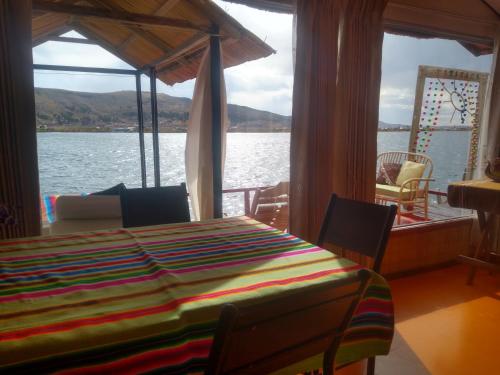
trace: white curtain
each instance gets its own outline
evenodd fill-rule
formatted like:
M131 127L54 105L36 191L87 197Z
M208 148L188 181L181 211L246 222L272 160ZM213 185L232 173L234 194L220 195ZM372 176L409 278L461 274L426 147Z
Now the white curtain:
M500 70L500 32L495 39L495 43L491 73L489 80L484 109L483 120L481 127L480 144L478 166L475 172L475 178L480 178L484 177L484 171L488 162L493 162L496 157L500 156Z
M213 199L214 195L213 190L212 133L212 112L210 52L209 46L204 54L199 68L194 91L188 126L185 154L185 160L187 184L195 220L203 220L213 218L214 212ZM221 50L221 60L220 73L222 130L221 134L222 154L222 171L224 170L226 135L228 126L227 103Z

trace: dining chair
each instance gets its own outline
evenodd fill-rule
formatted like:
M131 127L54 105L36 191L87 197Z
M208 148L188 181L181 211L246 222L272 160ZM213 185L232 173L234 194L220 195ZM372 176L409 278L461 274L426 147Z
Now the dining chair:
M210 352L206 375L237 374L265 374L281 369L319 354L323 354L324 375L334 374L334 362L336 353L348 325L371 276L371 272L365 269L359 271L353 276L343 280L335 280L287 294L279 298L270 299L251 305L227 304L223 306Z
M350 251L372 259L373 260L372 267L373 271L379 273L380 271L388 240L395 218L397 211L397 205L392 205L388 206L340 198L336 194L332 194L320 231L317 242L317 246L324 247L328 244L334 245L336 247ZM375 367L375 358L369 358L367 366L367 375L373 375Z
M190 222L190 214L186 186L183 182L180 186L175 186L147 188L127 189L123 190L120 195L120 199L122 212L123 228L136 227L185 222Z

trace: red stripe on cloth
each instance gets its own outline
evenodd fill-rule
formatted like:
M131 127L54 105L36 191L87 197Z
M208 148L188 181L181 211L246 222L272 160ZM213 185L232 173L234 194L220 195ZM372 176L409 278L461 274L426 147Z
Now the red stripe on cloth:
M357 309L355 315L366 313L381 313L391 315L394 313L393 309L393 305L392 301L388 300L382 300L370 298L365 300L360 301Z
M90 248L78 250L68 250L55 253L44 253L43 256L46 257L64 255L89 254L96 253L103 251L113 250L130 247L137 247L141 245L158 245L171 243L173 244L177 244L181 241L188 241L206 239L217 238L217 235L205 235L201 236L197 236L181 238L171 239L162 241L144 242L135 241L113 246L107 246L95 248ZM2 260L9 261L21 261L40 258L40 254L31 255L10 257L1 258ZM265 229L253 229L235 232L231 232L231 236L238 235L263 232L273 230L273 228ZM125 241L128 239L124 239L121 241Z
M289 239L284 237L270 239L264 238L258 238L251 242L242 244L236 244L232 243L208 248L206 247L194 250L177 251L173 250L163 254L154 253L150 254L135 255L135 257L121 260L110 261L106 261L104 257L90 264L80 265L71 265L72 262L77 262L81 260L68 259L69 266L65 263L60 263L60 267L43 269L44 266L35 264L27 267L38 267L42 268L34 271L22 271L0 274L0 280L9 279L13 277L18 277L37 276L59 272L83 270L91 268L97 270L102 267L108 267L117 265L128 264L132 262L143 261L150 259L152 257L163 260L162 264L169 264L168 258L199 253L206 256L199 259L205 259L207 258L214 259L227 257L228 253L214 255L210 256L210 253L220 250L237 249L240 247L259 246L270 244L279 243ZM242 255L259 251L259 249L250 249L244 251L240 251L236 253ZM122 245L123 247L136 245L136 249L141 247L136 244ZM184 261L188 263L189 259L182 260L173 260L177 263ZM50 266L57 264L53 262L47 264ZM109 257L116 257L120 255L113 254Z
M124 320L137 318L154 314L165 313L174 309L183 304L193 302L221 297L245 292L249 292L268 287L277 286L285 286L294 283L309 281L318 279L335 274L348 272L360 269L359 264L354 266L332 270L327 270L311 274L279 280L274 280L237 288L193 296L181 298L162 305L135 310L95 317L52 324L45 326L35 327L8 332L0 333L0 340L17 340L36 335L65 331L86 326L92 326Z
M212 344L212 339L203 339L190 341L178 347L153 350L135 355L128 356L118 360L102 364L65 370L56 373L62 375L75 375L108 374L133 374L142 373L167 367L179 366L196 358L207 358Z
M295 256L313 252L324 251L320 248L306 249L308 250L293 251L265 256L248 258L238 261L233 261L219 262L212 265L198 266L181 269L166 269L154 272L149 275L134 277L126 279L107 281L90 284L74 285L69 287L43 291L31 292L22 292L10 295L0 296L0 302L9 302L31 298L39 298L65 294L77 291L101 289L101 288L110 287L156 280L162 276L167 276L173 274L180 274L194 272L211 269L224 268L237 265L287 257Z
M96 238L109 237L114 235L128 233L128 231L124 229L120 229L116 230L108 230L101 232L91 232L83 234L71 235L62 235L42 237L38 237L26 240L5 241L1 241L2 248L0 252L9 252L15 250L20 250L13 248L6 248L5 246L11 245L14 246L24 245L36 243L44 243L64 241L68 240L85 239Z
M198 228L205 228L205 230L224 229L228 229L240 226L247 226L252 225L249 218L240 217L234 220L228 219L221 219L210 222L199 223L193 222L185 223L177 225L173 224L150 228L122 229L110 230L91 232L80 234L59 235L48 237L40 237L24 239L18 239L10 241L1 241L1 246L0 253L19 249L5 248L10 245L14 246L38 243L56 242L69 240L97 238L108 237L120 234L143 233L159 232L168 231L172 234L172 229L184 229L186 228L193 229L193 232L199 232ZM213 228L213 226L219 224L226 224L218 228ZM229 225L227 224L240 223L242 225ZM262 229L271 228L262 224L263 228Z

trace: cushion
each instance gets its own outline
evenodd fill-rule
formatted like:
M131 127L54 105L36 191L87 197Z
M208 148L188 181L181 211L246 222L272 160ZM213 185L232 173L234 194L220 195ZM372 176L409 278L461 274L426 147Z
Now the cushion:
M381 196L398 199L405 200L411 200L412 198L411 190L406 188L404 188L402 193L400 193L401 188L398 186L394 186L382 184L376 184L376 195Z
M381 163L377 177L376 182L377 184L392 185L396 185L396 181L401 169L401 164L397 163Z
M120 196L101 196L97 195L77 196L58 196L55 207L56 217L56 221L65 220L88 219L121 219L122 213L121 214Z
M406 181L410 179L417 178L421 178L425 170L426 166L425 164L409 161L405 161L402 166L396 181L396 185L400 186Z
M100 192L95 192L89 195L120 195L121 192L126 189L126 187L124 183L120 183L118 184L105 190L99 191Z
M114 229L122 227L122 218L110 218L108 219L73 219L57 221L51 224L50 223L49 232L51 234L65 234L79 232L84 232L100 230L107 229Z

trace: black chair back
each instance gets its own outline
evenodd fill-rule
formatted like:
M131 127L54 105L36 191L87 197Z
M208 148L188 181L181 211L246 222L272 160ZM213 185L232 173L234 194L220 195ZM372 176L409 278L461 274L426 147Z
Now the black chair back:
M394 221L397 209L396 205L386 206L341 198L333 194L330 201L318 238L317 245L322 247L328 243L360 254L368 257L373 258L373 270L379 273L387 243Z
M272 299L246 307L227 303L222 310L211 349L208 365L206 375L233 374L264 374L278 370L316 355L324 353L323 372L327 375L333 374L335 355L348 325L371 276L371 272L365 269L359 271L356 275L344 280L335 280Z
M190 222L190 217L187 190L186 186L183 182L180 186L175 186L151 188L125 189L120 195L123 223L123 228L136 227L185 222Z

